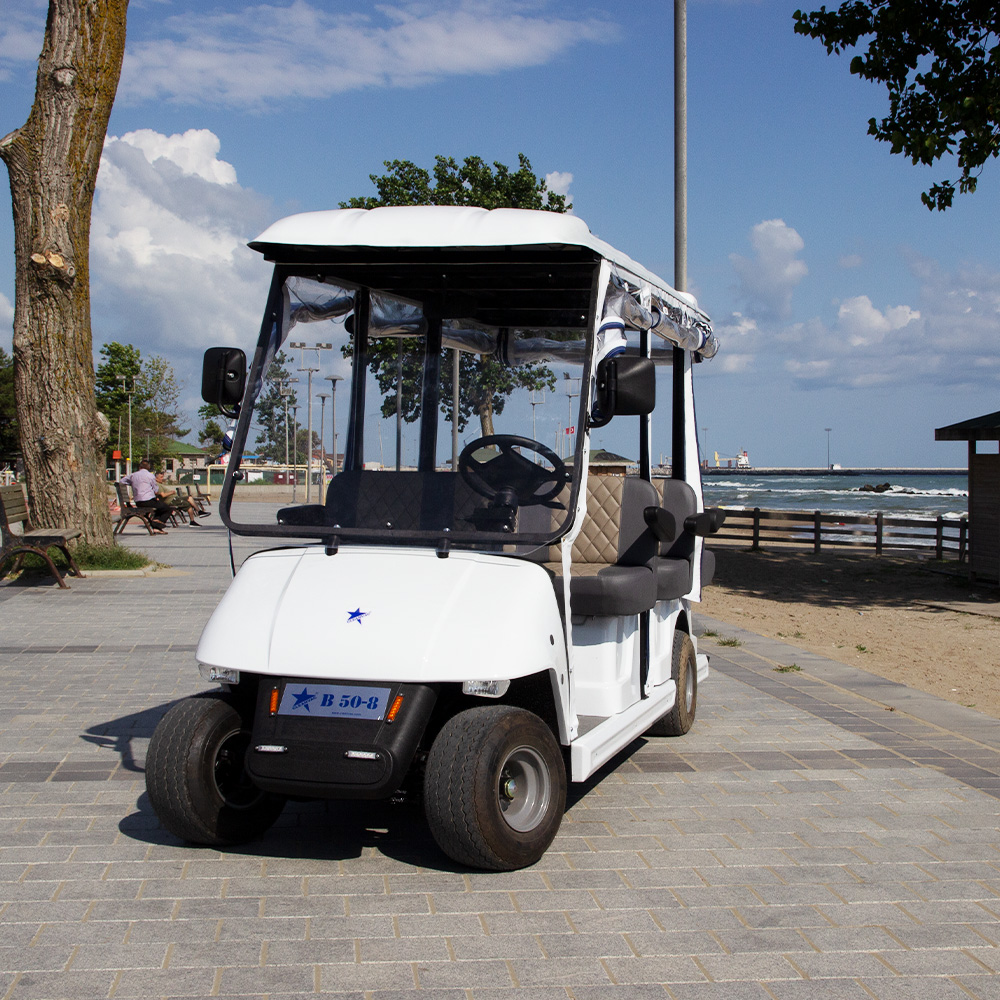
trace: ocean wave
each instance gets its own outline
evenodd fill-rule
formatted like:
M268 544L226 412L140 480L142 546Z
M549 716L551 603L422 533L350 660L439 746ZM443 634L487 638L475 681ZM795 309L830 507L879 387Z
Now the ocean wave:
M936 497L945 497L968 498L968 491L957 488L933 489L920 489L892 484L887 490L867 490L854 486L838 489L809 487L804 485L793 488L776 487L769 484L760 484L744 482L711 481L702 484L705 491L713 491L719 488L737 489L743 495L754 493L777 493L791 495L826 495L842 497L847 495L860 493L871 496L888 495L898 496L902 495Z

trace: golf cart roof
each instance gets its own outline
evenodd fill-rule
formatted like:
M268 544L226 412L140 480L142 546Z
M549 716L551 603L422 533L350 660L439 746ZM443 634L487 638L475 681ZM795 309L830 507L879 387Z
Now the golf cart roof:
M344 251L464 251L506 251L520 249L552 252L555 257L565 256L567 250L583 251L590 260L604 258L671 297L682 307L695 311L707 320L692 295L674 290L668 283L596 236L581 218L568 214L524 209L485 209L474 207L444 206L407 206L370 209L346 209L302 213L278 220L248 245L276 262L323 261L333 263L344 258Z

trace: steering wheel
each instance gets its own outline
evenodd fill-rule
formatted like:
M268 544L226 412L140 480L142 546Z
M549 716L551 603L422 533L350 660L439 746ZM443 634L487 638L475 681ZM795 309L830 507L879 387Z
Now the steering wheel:
M513 491L519 507L541 504L555 497L571 477L564 462L549 448L537 441L516 435L502 434L481 437L469 443L459 455L459 470L465 480L474 491L491 500L502 492ZM550 470L518 453L515 448L527 449L537 454L550 465ZM486 461L480 461L473 456L476 451L495 445L499 453ZM547 484L552 484L543 492L537 492Z

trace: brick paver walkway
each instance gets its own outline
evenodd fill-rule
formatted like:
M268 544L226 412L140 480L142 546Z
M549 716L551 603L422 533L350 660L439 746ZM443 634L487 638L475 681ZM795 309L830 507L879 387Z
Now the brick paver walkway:
M199 530L177 529L155 540L130 529L124 539L176 568L150 577L88 577L62 593L47 580L34 586L0 585L0 998L277 997L323 992L353 998L425 997L429 1000L658 1000L998 998L1000 958L1000 724L989 718L728 625L708 624L743 644L723 647L705 638L714 671L699 693L697 725L683 740L643 739L584 786L574 786L562 831L543 861L529 870L501 875L464 871L437 851L415 806L291 803L274 829L256 843L228 852L186 847L160 829L145 796L142 763L154 724L173 701L203 688L192 657L200 630L229 581L226 535L215 516ZM259 544L236 539L236 563Z

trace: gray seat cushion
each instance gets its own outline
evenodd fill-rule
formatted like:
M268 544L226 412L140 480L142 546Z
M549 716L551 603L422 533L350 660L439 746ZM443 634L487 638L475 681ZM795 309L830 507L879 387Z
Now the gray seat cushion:
M657 600L670 600L680 598L690 591L692 580L692 565L690 559L686 558L657 557L654 561Z
M599 570L595 575L573 576L570 583L571 606L574 614L605 616L633 615L653 608L657 595L656 579L648 566L610 566Z

